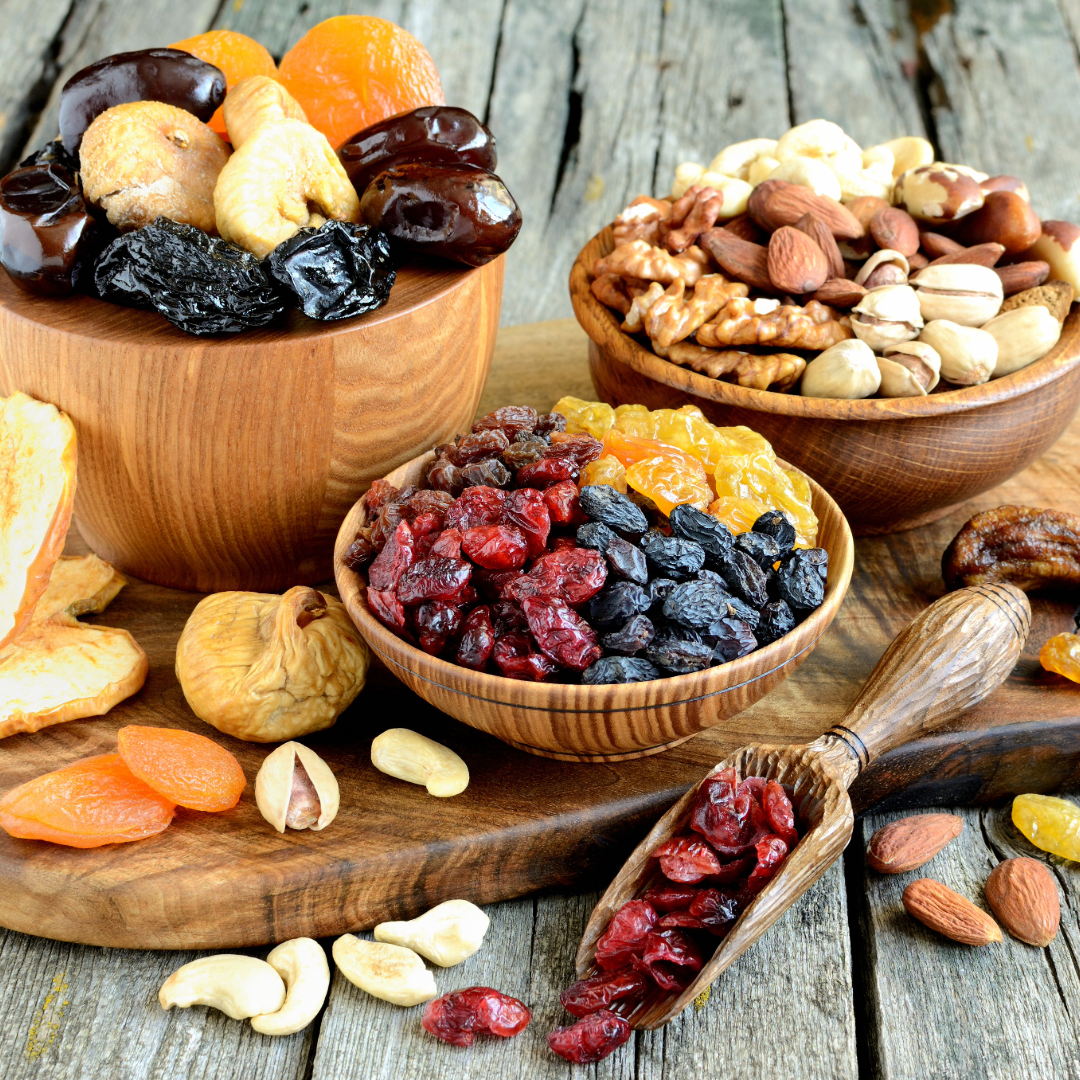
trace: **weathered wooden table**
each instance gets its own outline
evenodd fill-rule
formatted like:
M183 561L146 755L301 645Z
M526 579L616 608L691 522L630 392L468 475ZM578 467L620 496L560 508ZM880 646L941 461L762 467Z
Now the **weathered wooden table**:
M248 32L279 56L314 23L346 9L381 15L406 25L426 43L440 68L448 99L483 116L500 137L500 172L521 203L526 225L509 258L503 326L568 316L566 277L575 251L634 194L666 190L674 165L688 158L706 161L723 145L825 115L866 145L905 133L927 134L947 159L1026 177L1040 215L1080 220L1079 0L911 0L910 6L885 0L667 0L379 0L368 5L329 0L0 0L0 169L55 134L58 90L69 75L100 55L175 41L215 25ZM860 821L847 857L711 989L711 995L661 1032L640 1034L594 1070L601 1077L786 1077L1080 1077L1079 875L1074 865L1050 860L1064 897L1061 933L1046 951L1018 944L979 951L943 942L906 917L898 901L904 882L867 873L862 855L868 835L893 814ZM542 1033L565 1020L556 1002L594 895L544 895L491 906L492 927L483 951L454 971L453 986L489 983L534 1005L534 1024L516 1041L486 1041L466 1052L437 1043L420 1030L417 1013L373 1000L336 975L328 1005L312 1029L285 1039L269 1038L204 1008L163 1014L155 999L162 979L191 954L125 952L73 946L0 931L0 1075L11 1078L480 1078L568 1076L574 1070L547 1052ZM503 332L485 408L505 400L511 384L518 400L550 403L563 392L589 394L583 342L567 327ZM1030 849L1009 823L1006 804L961 811L969 827L934 863L933 874L981 904L985 874L999 858ZM1045 462L1074 487L1077 424ZM935 576L931 559L911 568L917 582ZM549 361L541 375L527 359L542 346ZM1064 488L1058 505L1076 511L1079 495Z

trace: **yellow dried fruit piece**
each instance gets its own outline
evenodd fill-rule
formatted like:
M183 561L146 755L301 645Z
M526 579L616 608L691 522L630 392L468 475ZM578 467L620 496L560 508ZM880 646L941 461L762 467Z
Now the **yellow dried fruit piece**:
M308 123L302 108L276 79L263 75L256 75L242 80L229 90L222 108L223 116L229 138L234 150L238 150L256 129L264 124L285 119L293 119Z
M1039 656L1041 665L1044 669L1061 675L1075 682L1080 682L1080 635L1072 633L1062 633L1052 637L1042 646Z
M1012 806L1012 821L1024 836L1037 848L1074 861L1080 861L1080 807L1064 799L1036 794L1024 794L1014 798Z
M614 487L621 492L625 493L627 489L626 468L617 458L609 454L585 465L579 477L578 482L581 487L592 485L604 484Z
M560 413L567 418L567 433L588 433L599 440L614 426L615 413L611 406L600 402L588 402L571 396L567 396L560 399L553 408L553 412Z
M627 404L616 407L614 411L614 422L613 427L627 435L640 438L653 439L657 438L655 414L651 412L646 406L634 404Z
M765 510L756 501L735 496L721 496L709 505L707 512L729 527L735 534L750 531L754 523Z
M80 147L81 180L86 199L104 210L110 223L123 230L145 227L161 216L211 232L215 231L214 191L220 174L229 158L229 147L214 131L186 110L157 101L136 101L115 106L102 112L87 128Z
M788 473L778 467L773 457L762 453L731 459L717 469L714 478L717 496L731 496L751 500L759 505L762 513L770 509L779 509L787 514L795 525L798 542L811 547L816 542L818 522L808 498L801 497L796 491Z
M657 456L633 464L626 471L626 483L631 487L653 501L663 514L669 515L676 505L689 504L704 512L713 498L713 493L703 472L687 467L685 461L671 457Z

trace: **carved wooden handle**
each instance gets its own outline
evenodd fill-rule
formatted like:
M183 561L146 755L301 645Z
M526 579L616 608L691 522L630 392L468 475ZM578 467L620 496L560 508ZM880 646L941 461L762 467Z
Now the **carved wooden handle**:
M878 663L843 721L830 729L826 736L842 740L858 759L860 769L881 754L917 736L933 730L980 701L1000 685L1011 672L1027 640L1032 612L1025 594L1010 584L990 584L961 589L946 595L925 610L900 633Z

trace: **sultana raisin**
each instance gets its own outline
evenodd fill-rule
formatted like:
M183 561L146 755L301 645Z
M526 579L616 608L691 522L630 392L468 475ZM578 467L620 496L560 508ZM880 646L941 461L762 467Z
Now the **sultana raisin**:
M1080 682L1080 636L1072 633L1060 633L1047 640L1040 650L1039 657L1041 665L1044 669L1065 677L1074 682Z

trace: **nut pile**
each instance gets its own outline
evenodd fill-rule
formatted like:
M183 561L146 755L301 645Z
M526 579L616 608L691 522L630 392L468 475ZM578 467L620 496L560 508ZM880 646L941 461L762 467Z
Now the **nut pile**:
M793 128L777 140L755 139L725 147L707 167L690 162L678 167L670 199L636 198L614 221L614 250L594 263L591 290L601 302L623 315L622 331L644 337L656 355L701 373L751 388L826 398L907 397L982 383L1026 367L1054 347L1080 281L1080 227L1067 222L1038 220L1022 180L937 161L927 140L907 136L863 151L836 124L817 119Z
M387 303L399 258L418 252L479 267L510 247L522 223L518 208L495 170L495 141L487 127L465 110L445 106L437 73L424 47L405 31L382 19L343 15L315 26L283 60L280 72L263 46L239 33L214 31L167 48L111 55L79 71L65 84L60 101L60 136L0 181L0 262L13 280L32 293L60 296L79 290L117 303L154 310L193 334L230 333L271 323L291 304L318 321L357 316ZM338 130L353 117L356 134Z
M427 473L428 488L400 490L377 480L364 498L369 521L345 555L348 567L367 571L367 604L374 615L398 636L463 666L530 682L558 677L590 684L646 681L726 663L780 638L822 603L828 570L828 552L813 546L817 519L760 437L745 429L714 429L696 409L648 411L636 406L617 412L604 404L565 399L558 404L567 411L538 416L532 408L511 406L494 411L440 451ZM621 421L653 434L662 423L670 433L681 423L687 449L614 426ZM732 487L759 493L762 502L724 493ZM761 506L786 500L794 514ZM742 453L729 453L734 440Z

